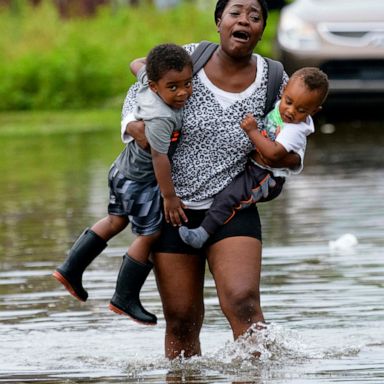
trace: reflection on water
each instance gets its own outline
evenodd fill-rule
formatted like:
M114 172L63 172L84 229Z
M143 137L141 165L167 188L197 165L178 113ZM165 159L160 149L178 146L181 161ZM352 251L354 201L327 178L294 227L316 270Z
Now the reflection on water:
M2 138L0 207L0 382L14 382L183 383L382 383L384 379L382 359L384 347L384 311L383 307L384 269L383 249L384 207L384 159L382 155L384 137L381 125L368 127L349 124L337 126L336 133L329 135L318 133L310 140L304 173L287 181L283 196L260 207L264 231L264 255L262 281L262 304L270 326L268 330L234 343L226 319L222 316L211 277L207 274L205 295L206 317L202 334L203 356L184 361L170 362L163 358L164 321L154 279L152 273L143 288L142 299L148 309L159 316L157 327L144 327L108 311L107 306L113 291L121 258L132 239L129 230L117 236L84 275L84 281L91 297L85 304L74 301L50 275L63 258L65 252L84 227L105 215L107 196L106 177L109 165L121 148L118 135L94 134L16 138ZM331 250L328 243L347 233L355 235L359 243L351 248ZM255 361L252 354L254 350L261 352L261 358Z

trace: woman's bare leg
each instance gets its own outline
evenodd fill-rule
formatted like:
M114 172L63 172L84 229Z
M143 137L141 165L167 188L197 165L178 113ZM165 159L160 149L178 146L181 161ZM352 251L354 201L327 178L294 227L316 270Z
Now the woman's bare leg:
M158 253L154 255L155 273L159 290L163 305L163 309L166 323L165 346L165 354L167 358L172 359L179 357L181 355L188 357L201 354L200 342L199 337L204 315L203 289L204 281L205 259L200 256L180 254Z
M230 237L222 240L212 245L209 250L208 255L208 263L216 284L217 291L221 307L230 324L235 339L244 334L251 325L259 321L264 321L264 317L262 311L260 303L260 284L261 262L261 242L255 238L247 237Z

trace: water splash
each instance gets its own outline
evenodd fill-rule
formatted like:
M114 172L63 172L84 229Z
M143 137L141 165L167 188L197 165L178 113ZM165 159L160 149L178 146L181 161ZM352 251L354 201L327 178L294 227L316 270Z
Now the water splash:
M234 341L228 341L218 349L199 356L188 358L181 357L172 361L156 357L144 360L140 358L136 359L131 359L124 370L130 378L148 378L152 375L164 374L170 379L185 380L189 377L204 377L207 382L220 382L224 375L231 377L268 377L276 366L283 366L294 361L296 365L301 361L318 356L311 352L308 346L299 336L297 332L289 330L277 324L269 324L266 330L258 330L255 324L248 330L247 334Z
M217 352L215 357L220 361L230 365L238 363L242 366L248 363L254 364L256 362L279 361L293 359L304 359L314 357L309 351L308 345L303 341L297 332L290 330L279 325L271 323L267 328L262 330L258 329L256 325L251 326L247 333L234 342L229 342L221 349Z
M191 375L197 371L214 372L220 372L226 375L251 374L266 372L272 367L303 363L310 360L319 360L355 356L361 351L362 345L325 345L320 341L306 340L299 331L292 330L278 324L270 323L266 329L260 331L254 324L246 334L235 341L228 341L218 349L200 356L188 358L181 357L172 361L162 358L149 359L145 361L141 359L131 360L127 368L127 372L136 377L140 377L143 372L163 370L169 372L180 372L184 375Z

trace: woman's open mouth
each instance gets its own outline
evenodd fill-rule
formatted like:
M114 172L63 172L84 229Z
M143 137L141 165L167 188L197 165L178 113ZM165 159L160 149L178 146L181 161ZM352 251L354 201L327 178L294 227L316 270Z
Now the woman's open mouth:
M234 32L233 32L232 36L238 40L240 40L245 42L249 41L250 37L250 34L248 32L244 31L236 31Z

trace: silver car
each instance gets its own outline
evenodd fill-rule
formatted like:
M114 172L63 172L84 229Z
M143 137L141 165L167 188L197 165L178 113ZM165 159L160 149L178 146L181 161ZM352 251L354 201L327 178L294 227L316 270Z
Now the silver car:
M330 80L330 97L356 98L356 95L365 96L360 101L377 102L384 100L384 0L297 0L282 9L278 28L277 43L277 53L289 74L301 66L317 66L327 73Z

